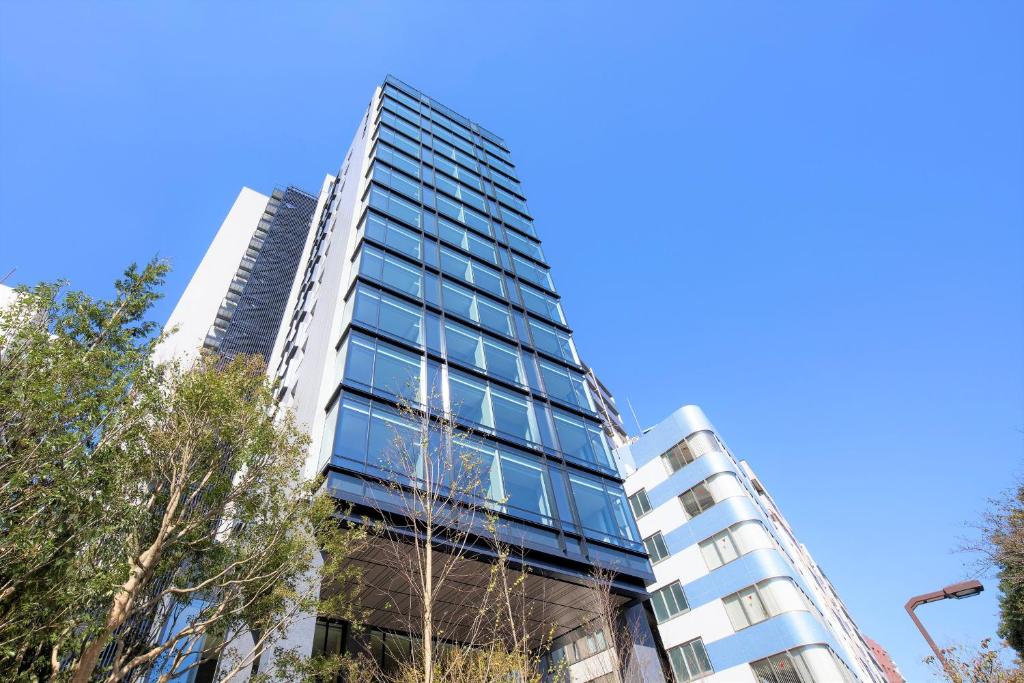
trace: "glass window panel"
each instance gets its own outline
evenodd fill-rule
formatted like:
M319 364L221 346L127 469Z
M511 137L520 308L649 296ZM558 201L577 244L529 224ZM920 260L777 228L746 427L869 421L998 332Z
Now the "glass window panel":
M420 236L402 227L393 224L388 226L388 231L386 241L387 245L403 253L416 258L420 258L421 244L421 240Z
M658 562L668 557L668 550L661 532L658 532L643 541L646 550L651 559L652 563Z
M750 623L737 595L731 595L723 598L723 603L727 614L734 630L738 631L747 627Z
M553 290L554 288L549 272L545 269L516 255L512 255L512 259L515 265L516 273L521 277L534 283L549 289Z
M446 311L449 311L469 319L476 319L475 312L474 298L469 292L444 281L442 288L444 297L444 307Z
M738 554L734 543L727 530L715 538L715 546L718 551L719 556L723 564L730 562L738 557Z
M554 299L546 295L525 286L521 286L520 290L525 307L532 312L563 324L565 323L559 303Z
M447 356L452 359L485 370L485 357L479 334L446 322L445 329Z
M485 338L483 345L486 358L488 374L520 384L524 384L521 362L517 351L513 348Z
M428 303L439 307L441 306L440 293L440 282L439 277L427 271L424 275L424 281L425 299Z
M409 294L418 298L422 296L422 279L420 270L402 262L388 255L384 260L381 278L382 281L398 290Z
M449 372L449 391L451 410L462 420L493 428L494 422L486 385L474 379L464 376Z
M344 376L346 381L357 383L365 387L371 386L372 382L374 358L374 343L360 336L353 335L348 339Z
M379 327L384 331L418 345L422 343L421 333L422 323L422 313L409 305L390 298L382 298Z
M651 506L646 491L641 489L629 497L629 502L634 514L637 518L641 517L651 510Z
M375 405L371 416L367 459L368 464L380 467L410 476L414 474L415 463L418 459L418 430L399 416L385 411Z
M751 586L738 592L737 596L740 603L746 613L748 621L752 624L765 620L768 616L763 603L755 586Z
M333 453L340 456L360 462L365 462L367 453L367 437L369 425L369 405L345 397L342 401L334 442Z
M478 299L479 323L487 328L508 336L512 335L510 314L507 308L490 302L484 299Z
M580 518L584 526L616 537L625 538L634 537L626 517L624 496L611 491L601 482L577 475L569 475Z
M703 482L692 489L699 506L703 512L713 506L716 502L709 489L707 482Z
M388 225L386 219L369 212L364 223L364 228L366 236L386 244L386 240L388 229Z
M469 259L442 247L440 255L441 268L443 272L452 275L468 282L473 282L472 272Z
M494 245L489 241L475 235L471 233L467 233L467 246L469 251L476 256L485 260L493 264L497 264L497 258Z
M543 261L544 257L540 245L517 233L508 230L507 235L507 239L509 246L536 259Z
M581 405L577 398L576 392L567 370L558 367L542 361L539 364L546 389L549 396L559 399L572 405Z
M472 280L476 285L493 294L504 297L504 291L502 278L499 273L473 261L472 266Z
M426 333L426 345L428 350L437 354L442 354L441 335L441 322L439 317L432 313L428 313L426 317L426 323L425 327Z
M361 250L359 254L359 273L376 280L380 280L384 262L384 253L372 247L365 245Z
M380 299L379 295L375 292L360 286L355 295L355 304L353 312L353 319L361 323L371 326L376 326L378 322Z
M378 344L376 362L374 367L373 382L374 387L391 393L398 396L403 396L412 400L419 400L421 356L380 344Z
M527 459L502 452L500 455L502 471L502 479L508 504L520 508L548 517L551 513L547 489L546 480L542 466L538 463L531 462Z
M463 246L466 241L466 237L467 231L463 228L456 226L450 222L443 219L438 219L438 236L443 240L449 243L459 246Z
M605 464L594 450L588 431L581 420L557 411L553 413L555 428L561 447L561 451L567 455L578 458L591 463Z
M537 442L537 431L528 400L492 386L490 391L493 404L495 427L500 431L532 443Z

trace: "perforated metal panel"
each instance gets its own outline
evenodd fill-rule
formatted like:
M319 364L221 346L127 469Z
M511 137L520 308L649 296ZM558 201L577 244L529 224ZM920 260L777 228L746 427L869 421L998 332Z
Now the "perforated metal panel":
M241 353L261 355L268 362L284 313L317 202L316 198L290 186L287 190L275 190L269 204L277 203L266 237L256 257L219 346L220 353L229 358Z

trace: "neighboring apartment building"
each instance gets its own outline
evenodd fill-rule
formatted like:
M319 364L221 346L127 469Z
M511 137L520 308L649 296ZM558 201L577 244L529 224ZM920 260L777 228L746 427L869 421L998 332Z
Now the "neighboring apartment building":
M700 408L687 405L616 452L626 477L626 489L657 578L649 587L662 643L677 681L784 683L817 683L839 681L884 683L888 680L833 587L803 545L798 542L780 510L746 462L736 461Z
M907 683L899 669L886 650L878 643L865 635L864 639L875 659L881 667L886 677L887 683Z
M402 480L389 467L392 435L416 429L397 407L402 400L434 401L475 435L472 444L486 470L487 496L499 517L503 540L512 544L530 574L533 619L553 625L558 645L594 616L588 576L596 566L618 571L611 592L633 616L645 617L646 584L654 580L608 439L623 431L610 397L578 358L566 316L511 157L502 139L390 76L375 92L336 177L328 175L316 199L292 188L266 196L243 189L168 323L180 328L160 353L182 357L202 345L223 353L256 352L268 358L270 375L280 381L279 400L292 409L312 440L304 476L324 475L329 492L353 510L353 517L392 511L389 488ZM383 585L359 644L345 623L311 617L290 632L282 645L333 651L367 647L382 661L409 650L401 631L406 621L386 595L393 585ZM664 680L652 633L640 636L631 676L644 681ZM485 564L451 607L482 590L488 579ZM369 572L379 569L372 554L361 559ZM458 640L458 623L448 633ZM378 572L374 582L390 581Z

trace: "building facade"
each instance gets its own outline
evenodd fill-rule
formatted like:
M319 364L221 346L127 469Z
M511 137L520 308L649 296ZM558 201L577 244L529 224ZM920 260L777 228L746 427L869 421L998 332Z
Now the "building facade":
M839 681L882 683L888 681L831 583L795 535L776 504L747 463L736 459L698 406L684 406L636 440L615 450L624 474L630 502L657 578L648 586L661 640L676 681L783 683L817 683Z
M865 641L875 659L881 667L885 675L887 683L907 683L901 672L886 650L878 643L872 639L865 636Z
M519 567L528 570L533 619L552 626L557 641L593 618L588 580L595 567L616 570L612 593L623 608L643 612L647 584L654 578L613 457L613 401L579 359L567 318L509 150L501 138L390 76L375 91L337 175L327 176L316 198L289 188L268 198L244 189L168 323L180 328L163 353L179 355L202 345L223 353L262 353L279 385L279 402L293 410L312 438L304 477L324 475L326 489L356 517L395 513L393 487L409 485L394 466L395 435L415 434L418 414L433 411L451 417L468 436L459 446L472 452L484 474L480 500L497 517L500 540L515 547ZM366 620L375 654L382 662L407 648L400 611L385 595L395 588L372 555L360 558L376 585L386 585ZM349 625L310 615L279 644L312 651L343 651L350 646ZM633 670L639 680L663 681L653 634L639 640ZM465 580L462 594L450 604L452 614L487 583L488 547L471 548L480 570ZM457 619L447 633L458 641Z

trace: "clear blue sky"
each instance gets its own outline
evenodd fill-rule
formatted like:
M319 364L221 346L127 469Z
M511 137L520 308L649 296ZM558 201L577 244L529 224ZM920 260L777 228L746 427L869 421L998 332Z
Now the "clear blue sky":
M315 192L324 173L336 171L374 86L388 71L504 136L513 150L581 351L625 405L628 397L647 426L685 402L702 404L737 454L753 463L866 632L887 646L912 682L926 679L919 661L928 651L901 608L907 597L965 577L964 556L952 552L986 502L1021 473L1024 450L1024 275L1023 5L1009 2L888 2L458 3L427 9L428 3L36 3L2 4L0 37L0 272L17 266L14 283L61 277L100 295L126 263L159 254L174 260L168 298L176 299L242 184L264 191L291 182ZM995 631L995 584L982 598L924 607L921 614L940 640L976 641Z

